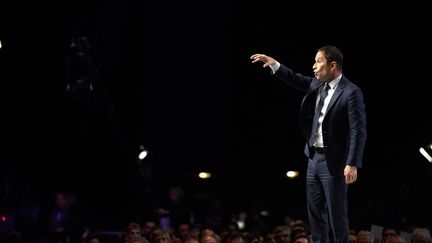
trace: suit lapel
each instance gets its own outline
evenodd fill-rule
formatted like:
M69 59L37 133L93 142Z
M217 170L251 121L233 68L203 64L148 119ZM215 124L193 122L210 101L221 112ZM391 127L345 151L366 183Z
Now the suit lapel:
M311 84L304 97L303 96L302 105L306 105L306 101L314 97L316 98L316 90L324 84L324 83L315 79L314 79Z
M315 92L316 92L317 89L324 85L324 82L316 80L315 78L310 87L310 88L306 94L306 96L308 96Z
M308 118L313 118L315 111L316 100L317 94L316 90L324 84L324 82L314 79L311 84L302 101L301 107L304 111Z
M345 81L343 76L339 83L328 105L326 113L329 112L334 105L339 96L342 94L345 86Z

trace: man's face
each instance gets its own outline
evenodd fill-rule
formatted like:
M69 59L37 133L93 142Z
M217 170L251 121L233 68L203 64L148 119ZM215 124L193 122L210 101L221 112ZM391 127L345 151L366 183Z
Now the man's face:
M140 237L141 235L141 233L139 229L130 229L128 232L129 239L130 238Z
M335 62L329 63L327 61L325 57L323 52L319 51L316 55L315 60L313 67L314 74L317 79L320 80L324 81L329 82L333 79L332 72L332 66L334 70L336 65Z
M290 239L290 232L287 230L283 230L285 231L278 232L278 233L274 235L275 241L278 243L289 243Z

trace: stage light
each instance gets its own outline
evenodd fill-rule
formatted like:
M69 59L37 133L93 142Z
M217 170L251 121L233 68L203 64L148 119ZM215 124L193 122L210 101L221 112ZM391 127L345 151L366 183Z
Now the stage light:
M149 152L143 145L140 145L139 147L140 151L138 155L138 157L141 161L142 160L147 157L147 156Z
M212 175L210 172L199 172L198 175L199 178L204 180L209 179L213 176Z
M421 147L420 147L419 151L428 161L432 163L432 143L429 144L425 146Z
M299 176L299 172L297 171L288 171L287 173L286 171L286 176L291 179L293 179Z

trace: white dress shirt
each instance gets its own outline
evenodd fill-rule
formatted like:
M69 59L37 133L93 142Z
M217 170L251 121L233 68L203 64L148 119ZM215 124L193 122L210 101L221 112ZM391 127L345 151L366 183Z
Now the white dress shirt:
M342 74L328 84L330 88L326 97L324 100L324 103L318 119L318 123L317 125L318 127L317 132L313 145L315 147L324 147L322 133L322 123L324 119L327 109L328 106L332 96L333 96L335 90L336 90L337 86L339 83L342 76ZM318 103L320 98L318 94L316 101L316 106ZM320 88L319 92L319 94L324 87L324 85Z
M328 84L331 86L326 97L324 101L324 103L318 119L318 127L317 132L313 145L315 147L324 147L323 141L322 130L322 124L327 108L332 96L333 96L335 90L341 79L342 75L342 74ZM277 62L273 65L270 65L271 71L272 69L273 74L280 68L280 64L281 63ZM317 107L320 98L321 97L317 94L316 105ZM320 91L324 88L324 84L320 89L318 93L318 94L322 92Z

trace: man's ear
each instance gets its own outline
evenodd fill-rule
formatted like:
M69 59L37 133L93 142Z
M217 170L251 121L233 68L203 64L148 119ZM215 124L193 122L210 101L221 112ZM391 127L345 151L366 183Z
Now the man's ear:
M331 64L331 68L337 69L337 65L336 61L332 61Z

